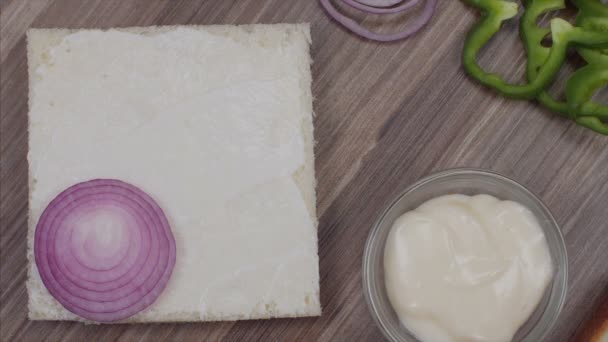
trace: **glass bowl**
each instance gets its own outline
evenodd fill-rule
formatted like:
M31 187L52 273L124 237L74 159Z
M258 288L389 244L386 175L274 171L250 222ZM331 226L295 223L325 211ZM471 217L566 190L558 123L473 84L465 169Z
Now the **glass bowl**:
M544 232L549 248L554 268L554 275L538 306L526 322L520 328L512 340L519 342L537 342L542 340L555 324L566 297L568 268L566 247L560 229L548 209L539 199L523 186L508 178L492 172L474 169L451 169L434 174L420 180L408 188L395 199L383 213L371 231L366 244L363 260L363 282L364 292L369 309L378 326L388 340L410 342L428 342L418 340L399 320L388 299L384 281L384 248L388 234L395 220L404 213L414 209L429 199L443 195L457 193L468 195L483 194L492 195L502 200L511 200L521 203L532 211L538 220Z

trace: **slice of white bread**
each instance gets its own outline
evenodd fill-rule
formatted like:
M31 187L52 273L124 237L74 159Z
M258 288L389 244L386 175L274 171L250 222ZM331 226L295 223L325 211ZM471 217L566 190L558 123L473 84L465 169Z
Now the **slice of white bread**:
M175 269L167 287L154 304L123 322L205 321L310 316L320 315L313 143L309 24L278 24L274 25L138 27L106 30L30 29L27 38L29 81L29 187L28 274L29 318L35 320L82 320L59 304L49 293L40 279L33 255L33 238L38 218L51 199L64 189L78 182L96 178L118 178L140 187L156 200L168 216L176 239L177 257Z

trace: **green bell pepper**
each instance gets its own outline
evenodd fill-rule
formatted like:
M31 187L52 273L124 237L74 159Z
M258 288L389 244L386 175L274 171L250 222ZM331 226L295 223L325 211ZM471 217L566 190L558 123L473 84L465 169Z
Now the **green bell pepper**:
M578 27L574 27L564 20L558 18L551 20L551 29L553 45L545 61L540 67L535 78L526 84L519 85L506 82L499 75L485 72L477 63L477 56L482 47L496 34L504 21L517 16L517 3L501 0L463 0L468 4L481 10L482 19L469 33L464 45L463 62L465 69L474 79L508 97L523 99L532 99L536 97L553 81L565 59L568 46L572 44L580 44L595 47L608 47L608 35L599 32L587 31Z
M598 14L581 11L576 19L576 25L591 31L600 32L608 35L608 13L604 16L595 16ZM608 49L592 49L580 46L582 47L577 47L577 52L589 63L608 63ZM608 8L608 6L604 7Z
M608 64L590 64L580 69L567 81L566 88L566 94L570 116L574 118L578 116L594 116L606 120L608 119L608 106L592 102L591 98L596 91L604 86L608 85Z
M608 85L608 49L595 49L579 46L576 50L588 64L575 72L567 82L566 87L566 93L569 115L581 124L599 133L608 135L608 105L600 104L591 100L594 93L599 89ZM577 25L589 30L603 33L608 36L608 6L602 4L597 0L575 0L575 4L580 10L576 20Z
M608 85L608 64L590 64L580 69L570 77L566 84L566 94L568 110L568 114L579 123L600 133L608 135L608 105L600 104L591 100L594 93L601 88Z
M572 118L582 125L604 134L608 128L601 120L608 118L608 107L591 101L591 97L596 90L604 86L608 80L608 56L595 49L585 48L580 45L577 49L586 61L588 65L576 71L567 82L566 89L567 102L556 100L546 91L542 91L536 99L544 106L553 111ZM542 41L551 31L537 25L537 19L545 13L565 8L564 0L527 0L525 3L526 9L521 19L520 26L521 37L525 47L528 59L527 68L527 74L529 82L534 79L545 61L549 56L551 49L542 45ZM587 17L581 13L577 18L577 24L583 28L601 32L608 32L603 30L606 26L600 26L605 23L595 18Z
M590 116L585 116L576 119L576 123L580 125L590 129L596 132L604 135L608 135L608 124L604 123L599 118Z
M524 2L525 10L520 22L520 35L524 45L527 55L527 75L528 81L534 80L538 75L539 70L548 58L552 49L542 45L542 40L552 32L548 28L537 26L537 19L542 15L548 12L565 8L565 4L564 0L528 0ZM569 113L568 105L564 102L554 99L547 91L543 90L538 94L537 99L540 103L552 111L559 113L565 116Z
M603 4L600 0L571 0L572 3L582 12L596 16L604 17L608 17L608 6Z

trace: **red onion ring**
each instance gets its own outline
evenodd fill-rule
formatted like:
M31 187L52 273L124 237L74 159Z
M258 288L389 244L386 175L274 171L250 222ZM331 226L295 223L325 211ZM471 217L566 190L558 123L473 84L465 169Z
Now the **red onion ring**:
M371 7L378 8L382 8L391 7L396 5L401 2L403 1L401 0L354 0L357 2L361 4L367 5Z
M331 0L320 0L321 4L331 17L333 18L343 26L352 32L362 37L372 40L383 42L388 42L405 39L419 31L424 26L427 24L432 16L437 4L437 0L427 0L423 11L419 17L414 21L412 25L403 30L403 31L391 34L382 34L370 31L359 24L352 19L339 12L331 2ZM404 6L409 5L409 1L402 5ZM353 5L350 1L346 4ZM400 6L393 8L396 9L400 7ZM341 0L345 2L349 0Z
M68 310L86 319L101 322L111 322L125 319L146 308L155 301L167 285L175 265L176 255L175 241L167 219L162 210L151 197L133 185L118 180L98 179L73 185L58 195L45 209L37 224L34 243L35 261L43 283L52 295Z
M407 10L412 7L416 6L420 0L407 0L402 2L398 6L390 7L393 5L383 6L381 7L368 4L362 1L352 0L342 0L342 2L354 8L367 13L374 14L390 14L399 13ZM398 4L401 1L397 1Z

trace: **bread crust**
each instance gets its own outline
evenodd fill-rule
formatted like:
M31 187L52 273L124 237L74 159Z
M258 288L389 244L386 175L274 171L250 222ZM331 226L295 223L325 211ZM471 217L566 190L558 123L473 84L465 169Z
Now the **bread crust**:
M60 44L64 37L73 33L83 31L104 31L113 30L145 35L151 35L160 34L180 28L200 29L210 33L231 38L240 42L256 43L266 46L271 46L280 44L285 40L295 36L302 41L306 40L307 47L306 54L298 57L302 59L300 64L302 96L306 99L302 102L310 106L307 110L313 114L312 102L310 65L311 61L309 47L311 41L310 34L310 26L307 22L299 24L285 24L221 25L188 25L133 27L102 29L33 28L27 31L27 53L30 94L29 99L29 108L31 108L31 90L37 81L35 72L40 65L46 62L47 52L56 45ZM316 201L316 186L314 162L314 139L312 114L303 119L301 127L303 134L305 153L305 162L292 176L302 195L315 228L317 226ZM33 254L33 240L37 218L28 213L28 243L27 256L29 262L27 288L29 297L47 290L38 286L39 282L30 281L35 265ZM80 319L67 312L59 316L53 315L53 311L33 310L30 300L28 314L30 320L79 320L88 323L95 323ZM194 322L201 321L200 316L196 313L182 312L153 322ZM210 318L204 321L253 319L274 318L273 314L269 312L266 317L259 316L255 317L238 316ZM281 314L281 317L292 317L319 316L321 312L320 306L318 311L288 315ZM135 316L117 323L146 323ZM30 174L29 179L30 194L36 185ZM60 305L54 301L50 306ZM318 290L315 296L319 297Z

